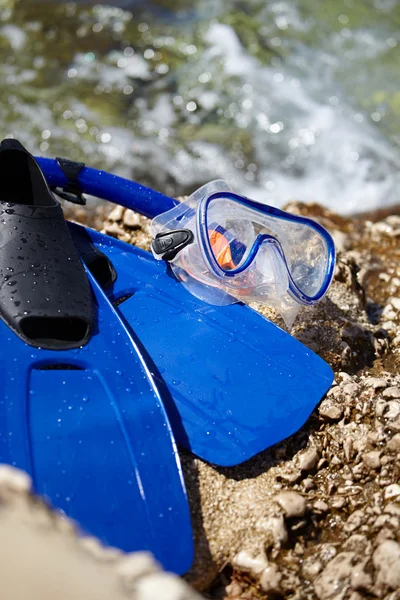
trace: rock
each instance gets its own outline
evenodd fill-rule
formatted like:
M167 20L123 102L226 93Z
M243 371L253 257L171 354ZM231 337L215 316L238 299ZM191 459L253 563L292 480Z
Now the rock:
M394 502L393 502L391 503L390 503L385 507L384 512L385 513L396 516L400 516L400 505Z
M321 404L319 408L319 412L320 416L327 420L338 421L342 417L343 413L343 407L333 402L326 398Z
M260 531L268 535L264 535L264 540L267 547L274 547L279 548L281 544L286 542L288 538L288 534L284 519L282 515L275 516L270 516L257 522L256 527L257 531Z
M135 586L135 590L138 600L152 600L160 598L163 600L200 600L200 596L196 592L185 585L182 585L183 582L171 574L160 572L149 577L139 578Z
M302 486L305 491L309 491L315 487L314 481L310 478L307 478L302 481Z
M384 493L385 500L386 500L398 497L400 494L400 485L398 484L391 484L385 488Z
M349 533L354 531L360 527L367 519L367 516L364 511L360 509L353 512L348 518L346 523L343 528L345 532Z
M366 381L366 387L372 387L374 390L379 389L383 389L387 387L387 381L383 378L371 378Z
M373 564L378 573L377 578L377 583L386 586L390 589L394 590L400 587L400 546L395 540L384 540L378 547L373 554Z
M400 403L394 400L392 400L387 403L388 408L384 415L386 419L396 419L400 414Z
M233 565L237 568L243 571L252 573L254 575L259 575L268 567L268 563L266 557L262 555L256 557L252 557L248 552L243 550L238 553L233 559Z
M279 592L281 583L282 575L279 571L277 564L272 563L264 570L261 576L260 583L262 589L266 592Z
M307 579L311 581L322 571L323 567L322 562L317 558L314 555L309 557L303 561L302 570L303 576Z
M306 509L306 501L304 497L299 494L295 492L289 491L285 491L275 496L275 500L281 507L288 518L298 517L302 517L305 513Z
M105 227L105 232L108 234L124 241L129 241L130 237L124 229L116 222L111 222L113 223L106 224Z
M116 567L116 571L120 578L125 588L129 591L135 588L137 578L150 575L159 571L160 569L158 564L154 560L151 554L146 552L141 552L139 553L133 553L122 556Z
M355 383L349 383L345 385L342 387L344 394L351 396L355 396L357 393L359 389L359 386Z
M325 502L321 500L317 500L314 504L313 506L316 511L319 512L324 513L328 512L329 508L328 504Z
M118 205L113 208L113 209L108 216L108 220L114 222L121 221L123 217L125 210L122 206Z
M400 388L396 386L391 386L393 387L389 387L383 391L382 396L385 398L396 399L400 399Z
M229 584L229 585L225 587L225 591L226 595L230 598L235 598L241 596L242 592L243 592L243 588L238 582L234 581Z
M126 209L123 215L123 224L129 228L137 228L141 226L142 219L143 218L139 216L139 214L129 209Z
M372 578L370 574L365 570L369 559L367 559L355 565L351 573L350 586L355 590L367 590L371 587L372 583Z
M396 309L394 310L400 311L400 298L398 297L394 297L389 300L391 305Z
M370 544L368 540L365 535L358 534L354 534L345 540L343 545L343 549L346 550L355 552L359 555L363 555L367 554Z
M31 495L29 478L15 469L0 467L0 496L2 503L0 514L0 529L1 599L14 600L23 598L35 600L69 600L73 599L98 600L152 600L159 597L165 600L200 600L200 596L178 577L161 572L159 567L150 554L144 553L123 554L118 550L103 547L98 541L96 551L78 533L67 517L52 512L45 503ZM47 521L47 528L43 530L43 522Z
M386 411L388 406L388 403L384 400L380 398L376 403L375 408L375 412L377 417L382 417Z
M380 468L381 465L380 460L380 454L382 454L378 451L370 451L363 455L363 461L366 466L370 469L376 470L376 469Z
M304 471L310 471L315 467L318 462L319 458L319 454L317 448L314 446L312 446L299 456L299 468Z
M343 598L350 585L350 578L356 557L355 553L351 552L342 552L331 560L319 576L315 579L314 586L317 597L321 600L330 600L336 598Z

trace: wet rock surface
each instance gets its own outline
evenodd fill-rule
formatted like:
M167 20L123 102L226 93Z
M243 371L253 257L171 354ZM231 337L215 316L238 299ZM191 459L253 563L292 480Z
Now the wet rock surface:
M209 598L239 600L265 599L360 600L375 598L397 600L400 593L400 307L400 248L397 219L390 216L378 221L344 219L317 206L307 206L295 203L289 207L294 212L316 218L332 232L339 232L340 243L334 282L326 298L316 307L302 310L291 333L327 361L335 371L334 384L303 428L294 436L237 467L217 469L182 450L181 455L192 513L196 547L196 560L186 579ZM105 232L148 249L150 221L116 208L104 224ZM264 314L282 326L280 319L272 310L260 309Z

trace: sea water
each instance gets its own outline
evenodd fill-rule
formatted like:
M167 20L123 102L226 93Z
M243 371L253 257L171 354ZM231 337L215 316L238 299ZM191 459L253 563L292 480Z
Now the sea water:
M400 202L400 3L396 0L220 0L151 0L114 0L111 6L43 0L4 1L6 6L0 13L0 123L2 134L17 137L35 154L65 156L132 178L172 195L184 194L214 178L226 178L234 190L261 201L280 206L293 199L319 202L343 214L388 206Z

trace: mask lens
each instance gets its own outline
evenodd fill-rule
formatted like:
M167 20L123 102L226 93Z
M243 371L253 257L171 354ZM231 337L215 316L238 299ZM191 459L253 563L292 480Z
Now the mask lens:
M209 201L206 218L208 237L212 253L219 266L226 272L239 268L245 262L260 236L268 236L278 241L284 256L291 278L301 293L311 297L317 295L320 291L324 282L328 263L328 251L326 243L321 234L311 226L307 224L298 223L295 219L279 217L241 204L229 198L220 197Z
M247 210L242 208L238 203L227 198L218 198L211 201L208 205L206 218L208 238L212 254L220 267L225 271L230 271L239 268L246 259L255 241L256 237L255 231Z

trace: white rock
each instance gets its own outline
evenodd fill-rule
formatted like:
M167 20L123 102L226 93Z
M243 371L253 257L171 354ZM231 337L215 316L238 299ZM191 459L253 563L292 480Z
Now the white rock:
M360 527L367 519L366 513L361 509L353 512L349 517L343 528L345 532L349 533L354 531Z
M138 600L200 600L200 596L182 580L171 574L165 573L157 573L147 577L139 578L135 583L135 597Z
M260 584L263 590L267 592L279 592L282 575L279 571L278 566L272 563L263 572L260 580Z
M344 385L342 389L345 394L350 396L354 396L357 394L359 387L356 383L349 383L345 385Z
M330 600L343 598L346 592L349 588L351 574L356 555L352 552L342 552L330 561L320 575L315 579L314 586L317 597L321 600Z
M377 578L377 583L385 585L391 589L397 589L400 585L400 546L395 540L386 540L380 544L373 554L373 564L378 573Z
M384 496L386 500L398 497L400 494L400 485L398 484L392 484L388 486L387 486L384 491Z
M133 211L129 209L126 209L123 215L123 223L128 227L134 228L136 227L140 227L141 223L141 219L139 215Z
M302 568L302 572L305 578L309 580L312 580L322 571L323 567L322 563L319 559L314 556L311 556L306 559L303 562Z
M351 587L355 590L368 590L372 584L372 578L370 574L366 572L365 568L369 559L367 559L354 566L351 575Z
M299 468L304 471L308 471L313 469L316 465L319 459L319 454L317 448L314 446L309 447L304 453L300 454L299 459Z
M390 301L391 305L398 311L400 311L400 298L396 297L394 297L390 299Z
M117 205L111 212L108 217L109 220L114 222L119 221L121 221L125 210L122 206Z
M233 565L241 570L249 572L255 575L260 575L268 566L267 558L261 555L257 557L252 557L247 551L243 550L238 553L233 559Z
M28 474L10 466L2 464L0 467L0 494L3 488L5 491L18 492L27 492L31 490L31 480Z
M396 433L388 442L387 445L387 449L392 452L396 452L400 451L400 433Z
M136 580L141 577L147 576L160 570L160 566L155 561L151 553L145 552L137 552L135 553L131 553L124 556L119 560L116 570L126 588L130 588L132 585L136 585Z
M328 399L325 399L321 404L319 408L319 414L324 418L328 420L336 421L340 419L343 414L343 410L342 406L332 402Z
M321 500L317 500L313 505L315 510L320 512L324 513L328 512L329 508L328 504L325 502Z
M370 451L363 455L363 461L366 466L371 469L377 469L381 466L380 459L380 452L378 451Z
M387 387L387 381L383 378L371 378L366 381L366 387L371 387L374 389L383 389Z
M275 496L275 500L281 507L284 511L285 515L289 518L296 517L300 517L304 515L306 510L306 501L304 497L297 493L292 491L285 491Z
M288 534L284 519L282 515L275 516L270 516L264 519L259 520L256 525L256 529L261 532L266 533L270 540L266 542L270 541L272 546L279 547L281 544L286 542L288 538Z
M386 398L395 399L400 399L400 388L396 386L391 386L383 391L382 396Z
M400 413L400 402L394 401L396 400L392 400L388 402L388 409L385 413L384 416L389 419L394 419L398 417Z

